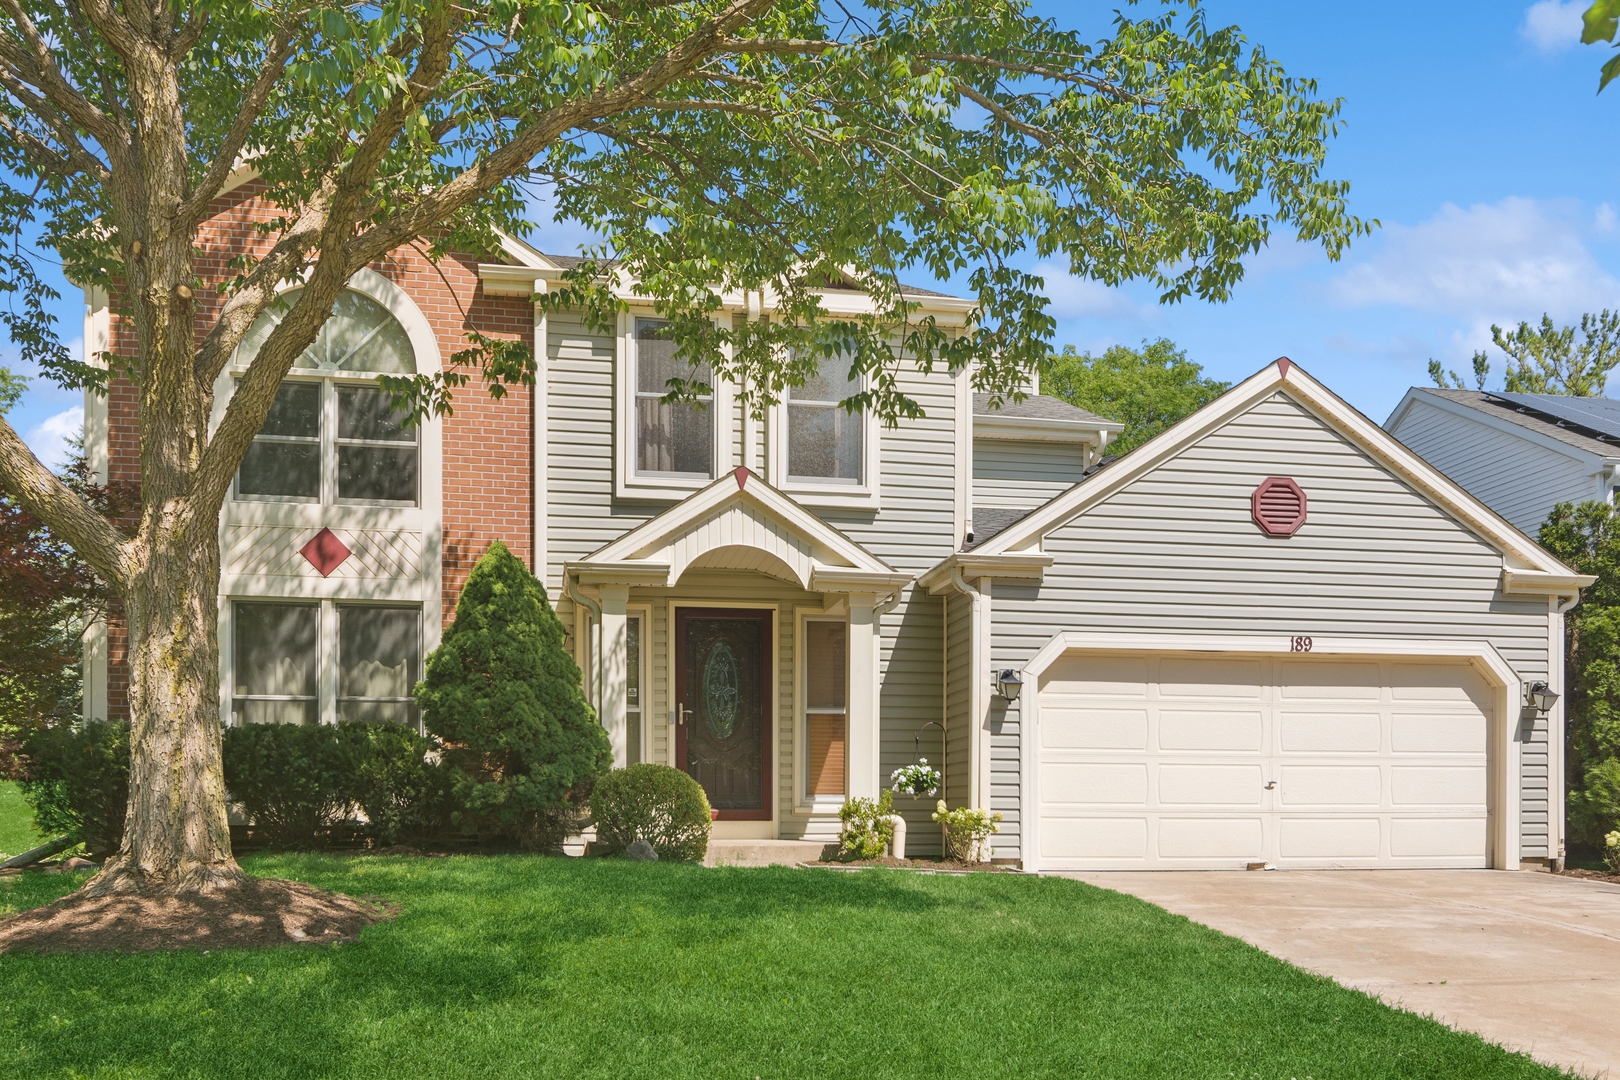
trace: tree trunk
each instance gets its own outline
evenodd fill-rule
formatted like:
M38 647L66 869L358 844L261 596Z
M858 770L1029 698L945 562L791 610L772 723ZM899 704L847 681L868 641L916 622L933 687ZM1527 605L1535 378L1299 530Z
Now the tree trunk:
M218 532L205 521L197 527L160 528L143 569L131 582L123 597L129 629L131 740L129 804L121 850L85 888L89 894L132 893L160 894L216 892L249 880L232 856L225 802L219 696L216 596L219 570Z

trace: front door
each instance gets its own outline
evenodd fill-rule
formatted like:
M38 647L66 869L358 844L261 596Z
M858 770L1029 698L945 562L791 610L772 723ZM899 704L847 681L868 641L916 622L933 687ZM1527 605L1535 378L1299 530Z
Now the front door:
M773 612L766 610L676 609L677 761L703 788L718 820L770 820L769 727L771 682L770 665Z

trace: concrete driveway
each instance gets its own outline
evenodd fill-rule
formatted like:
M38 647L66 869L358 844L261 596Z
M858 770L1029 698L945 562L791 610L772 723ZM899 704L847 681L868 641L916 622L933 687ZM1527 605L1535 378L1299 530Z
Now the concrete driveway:
M1246 941L1292 963L1416 1012L1584 1075L1620 1076L1620 886L1532 872L1468 871L1283 871L1227 872L1084 873L1064 875L1135 896Z

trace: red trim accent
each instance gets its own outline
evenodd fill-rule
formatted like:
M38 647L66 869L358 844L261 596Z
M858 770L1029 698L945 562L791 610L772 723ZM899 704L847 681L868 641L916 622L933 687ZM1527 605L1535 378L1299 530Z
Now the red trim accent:
M1285 380L1292 365L1292 361L1286 357L1280 357L1277 362L1281 378Z
M739 466L734 472L734 477L736 480L739 490L743 490L750 474L748 468Z
M761 661L760 684L762 719L761 748L761 809L711 809L711 820L772 820L772 725L774 721L773 696L773 668L779 661L773 650L774 611L767 609L732 609L676 606L675 613L676 652L676 693L679 707L687 701L686 668L686 621L690 618L731 618L758 622L761 635ZM676 726L676 767L685 772L687 727L682 716Z
M324 577L330 576L352 553L331 530L324 527L300 549L300 553Z
M1306 522L1308 501L1304 491L1292 478L1268 477L1251 494L1251 518L1266 536L1284 538L1294 535Z

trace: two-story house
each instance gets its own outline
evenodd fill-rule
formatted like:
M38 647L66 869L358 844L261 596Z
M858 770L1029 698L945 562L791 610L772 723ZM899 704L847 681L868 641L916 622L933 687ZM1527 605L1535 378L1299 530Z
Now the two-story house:
M760 419L747 414L723 379L702 403L660 401L676 366L663 326L626 280L617 325L606 333L534 303L572 263L512 240L496 262L451 256L434 265L409 246L355 276L324 332L289 375L267 424L244 460L222 519L220 714L228 722L416 721L410 693L477 556L500 538L545 581L619 763L663 762L688 771L707 789L721 839L830 840L845 798L876 795L892 770L921 756L943 767L947 799L1004 813L994 855L1029 867L1500 866L1557 856L1548 738L1562 714L1526 705L1526 683L1556 683L1561 607L1583 581L1286 360L1269 365L1214 404L1117 462L1098 467L1114 424L1038 394L993 410L964 373L923 372L902 362L901 383L927 414L892 428L836 407L853 385L835 362ZM410 429L396 422L374 382L380 373L436 372L472 331L527 342L541 361L537 384L495 401L469 386L450 415ZM87 407L91 463L106 477L134 479L133 388L119 381ZM250 226L272 215L250 175L217 203L206 274L225 279L230 256L265 242ZM87 716L120 716L127 679L120 628L111 624L87 639ZM87 295L87 348L117 348L127 331L101 295ZM910 297L941 324L966 326L974 303L918 288ZM937 845L929 800L900 799L919 849ZM218 383L221 407L275 314L269 313ZM766 318L758 297L736 297L720 318ZM828 289L827 309L863 311L858 290Z

